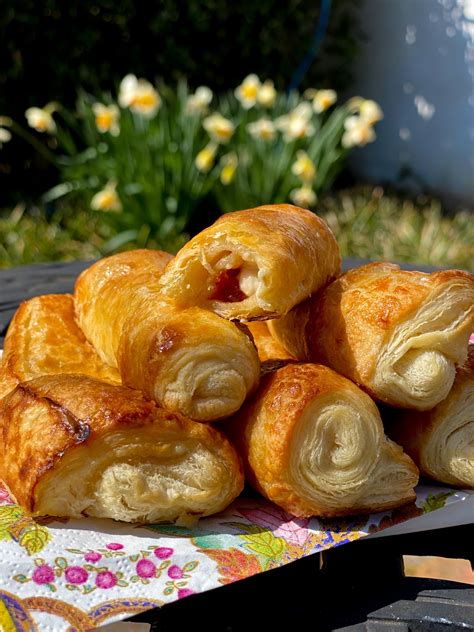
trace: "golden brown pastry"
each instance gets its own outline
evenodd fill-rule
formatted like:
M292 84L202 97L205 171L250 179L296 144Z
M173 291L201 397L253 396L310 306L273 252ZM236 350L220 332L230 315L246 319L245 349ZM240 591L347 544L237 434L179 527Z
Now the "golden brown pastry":
M228 319L248 320L265 319L282 315L339 274L341 263L338 245L331 231L324 221L311 212L291 205L268 205L224 215L188 242L168 265L161 279L163 293L174 300L181 306L195 305L209 309Z
M160 408L136 391L83 376L46 376L22 383L0 402L0 442L3 448L3 478L21 506L35 516L44 515L78 517L85 515L131 522L185 522L223 510L241 492L243 479L239 458L227 439L212 427L195 422Z
M277 360L294 359L279 342L274 339L270 333L266 321L253 321L246 324L252 336L257 349L260 361L265 362L271 360Z
M350 381L323 365L291 363L263 377L257 392L232 419L226 427L244 461L248 480L261 493L287 511L299 517L320 516L338 516L376 511L399 506L415 499L414 487L418 479L418 470L401 448L386 438L377 408L371 398Z
M159 292L159 279L168 262L174 258L169 253L148 249L141 249L121 253L101 259L81 273L76 282L74 296L77 319L87 338L93 344L103 361L112 366L117 366L117 350L124 325L128 317L134 314L142 299Z
M75 304L79 322L85 334L105 361L119 368L123 384L140 390L163 406L197 420L210 421L228 416L237 410L258 382L260 366L257 352L247 330L197 307L180 310L172 303L162 297L156 287L163 263L170 256L149 251L130 251L101 260L81 274L76 285Z
M452 388L448 396L434 408L425 412L413 411L395 411L388 428L389 433L407 452L414 460L424 475L446 484L474 488L474 345L471 345L468 360L464 366L459 368Z
M465 361L469 336L474 328L474 275L455 270L430 273L403 271L396 265L385 263L372 263L350 271L297 307L289 315L268 324L272 335L291 353L300 359L323 363L356 382L377 399L394 406L424 410L432 408L447 396L453 383L457 366Z
M0 398L15 387L17 383L47 374L71 373L88 375L113 383L120 383L120 377L117 370L104 364L86 338L74 319L74 305L72 295L46 295L33 298L21 304L10 323L4 343L3 365L0 371Z

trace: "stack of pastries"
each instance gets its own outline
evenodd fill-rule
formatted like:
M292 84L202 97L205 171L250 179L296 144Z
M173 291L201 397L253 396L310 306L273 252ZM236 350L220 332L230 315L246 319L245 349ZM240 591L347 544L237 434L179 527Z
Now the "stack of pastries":
M460 270L434 273L406 272L391 264L373 263L341 275L341 259L337 242L326 224L312 212L289 205L271 205L227 214L188 242L175 257L160 251L136 250L102 259L80 274L73 295L47 295L22 303L8 329L0 373L0 474L21 505L34 515L106 517L131 522L189 522L224 509L243 490L244 478L260 493L297 517L338 516L393 508L414 500L419 473L453 485L474 487L474 354L468 358L468 339L474 327L474 276ZM375 401L391 406L386 429Z

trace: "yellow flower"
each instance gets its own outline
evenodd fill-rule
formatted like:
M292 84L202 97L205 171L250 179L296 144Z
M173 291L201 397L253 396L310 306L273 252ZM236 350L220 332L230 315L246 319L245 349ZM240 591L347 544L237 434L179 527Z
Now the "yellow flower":
M359 116L349 116L344 123L345 131L342 137L341 143L346 149L354 146L363 146L375 140L376 136L372 126L364 119Z
M247 129L252 136L260 139L265 141L269 141L274 139L276 131L275 125L270 119L263 117L254 122L247 125Z
M220 180L223 185L229 185L233 180L235 176L236 171L238 164L238 159L235 153L231 153L223 156L222 161L223 166L220 175Z
M292 173L298 177L303 183L308 184L312 182L316 174L316 170L315 166L313 162L305 151L301 150L297 152L297 159L292 166Z
M3 144L11 140L11 135L10 131L2 127L0 127L0 148L1 148Z
M372 125L379 121L383 118L383 113L379 105L375 101L371 100L363 100L359 107L360 117L365 120L366 123Z
M240 102L244 109L250 109L256 104L261 85L260 80L256 74L249 74L244 80L241 85L236 88L234 92L235 96Z
M188 97L186 105L186 112L190 114L203 114L207 112L209 104L212 102L213 94L209 87L201 86L196 89L196 92Z
M305 138L311 136L314 132L314 127L310 121L312 114L312 109L309 103L303 101L286 115L280 117L275 121L276 127L284 133L284 140L288 142L292 141L292 140Z
M139 113L147 118L151 118L155 115L161 104L161 97L151 83L144 79L138 79L134 74L129 74L124 77L120 85L119 95L118 99L120 106L124 108L128 107L133 111Z
M266 80L261 86L258 92L257 96L257 100L260 105L267 108L271 108L274 104L276 99L277 93L274 87L274 84L272 80Z
M231 138L234 132L235 128L234 124L229 120L225 118L219 113L215 113L204 119L203 124L204 129L208 132L212 139L218 143L227 143Z
M92 108L95 118L96 128L102 133L110 132L113 136L117 136L120 131L118 120L120 115L120 111L116 105L107 106L100 103L93 103Z
M206 174L213 166L217 149L217 144L212 142L203 149L198 153L195 160L195 164L198 170Z
M44 107L46 108L31 107L26 110L25 115L29 126L39 132L47 132L51 134L56 133L56 125L52 115L52 108Z
M325 111L335 103L337 99L337 93L333 90L328 89L324 90L319 90L315 91L313 98L313 108L316 113L321 113Z
M307 185L304 185L300 188L295 189L290 192L290 197L293 202L299 206L304 208L308 208L313 207L317 200L316 194L311 187Z
M108 182L105 188L94 195L91 201L91 208L94 210L106 212L112 211L119 212L122 210L122 204L116 192L116 182Z

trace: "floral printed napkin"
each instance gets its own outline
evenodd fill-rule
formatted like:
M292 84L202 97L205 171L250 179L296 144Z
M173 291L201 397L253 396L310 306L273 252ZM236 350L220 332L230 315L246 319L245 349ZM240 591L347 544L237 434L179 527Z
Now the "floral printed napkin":
M139 526L86 518L82 520L34 520L23 512L0 482L0 629L7 632L40 630L46 632L85 630L123 619L142 611L257 574L311 554L361 538L390 526L465 500L467 493L441 487L418 486L416 503L399 509L372 515L339 520L297 519L262 498L239 498L224 512L202 520L193 528L159 525Z

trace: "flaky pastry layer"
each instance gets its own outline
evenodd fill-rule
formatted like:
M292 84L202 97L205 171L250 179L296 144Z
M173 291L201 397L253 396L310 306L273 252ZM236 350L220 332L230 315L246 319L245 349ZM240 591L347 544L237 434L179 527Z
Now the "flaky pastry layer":
M433 409L422 412L406 410L394 413L388 426L388 432L412 457L424 475L440 482L465 488L474 488L474 345L471 345L468 359L464 366L459 368L452 388L448 396Z
M248 480L265 496L289 512L301 517L318 516L336 516L381 510L401 505L415 499L414 488L418 479L418 470L401 448L386 438L377 408L371 398L351 382L323 365L291 363L264 377L257 392L232 419L229 426L229 433L244 461Z
M4 344L3 366L0 370L0 398L12 390L17 384L43 375L62 374L83 374L116 384L120 384L120 376L116 369L103 363L92 346L86 339L82 331L75 321L73 297L67 293L63 295L45 295L33 298L22 303L16 312L9 326Z
M74 517L93 516L131 522L186 522L222 510L239 494L244 484L240 462L233 448L223 435L216 430L160 408L136 391L83 376L63 375L42 377L22 384L0 402L0 435L2 439L2 476L21 506L33 514Z
M268 205L224 215L188 242L168 265L161 278L162 292L182 306L199 306L211 310L228 319L249 320L266 319L287 313L292 307L306 298L339 274L341 263L339 248L334 236L324 221L311 212L291 205Z
M211 421L225 417L235 412L258 383L260 366L257 351L246 329L199 308L178 309L175 304L160 294L159 280L165 263L171 256L153 251L130 251L99 261L83 273L77 282L75 299L78 318L86 336L105 360L118 368L124 384L140 390L165 407L200 421Z
M372 263L350 271L297 307L286 316L268 324L272 335L291 353L300 359L322 362L359 384L374 397L390 405L423 410L432 408L447 396L452 386L457 366L462 365L466 358L468 339L474 327L474 276L466 272L455 270L431 273L401 271L398 265L380 263Z

